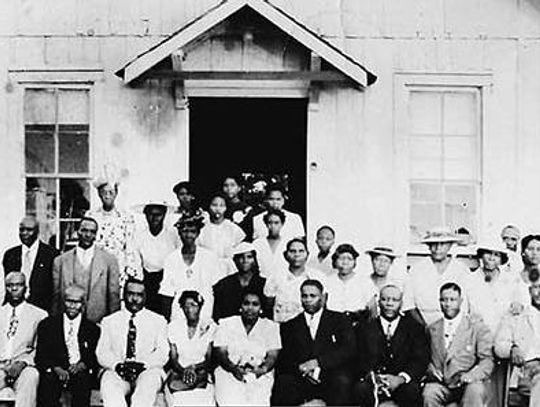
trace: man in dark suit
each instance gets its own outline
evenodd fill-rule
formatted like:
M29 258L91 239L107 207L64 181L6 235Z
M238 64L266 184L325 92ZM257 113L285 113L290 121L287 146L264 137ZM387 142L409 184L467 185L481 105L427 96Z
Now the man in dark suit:
M21 221L19 225L19 238L22 244L8 249L4 254L2 263L5 277L9 272L16 271L22 271L28 281L27 302L43 309L48 312L50 311L53 290L52 271L54 258L59 254L56 249L42 242L38 239L39 233L39 224L36 218L31 216L26 216Z
M97 371L98 365L95 352L100 333L99 327L82 316L85 293L84 288L74 285L66 289L64 295L64 314L51 316L41 322L38 328L38 336L36 354L36 364L41 374L38 392L39 407L59 407L62 388L68 389L71 393L73 406L88 407L90 403L90 393Z
M120 309L119 267L115 257L94 245L99 224L93 219L84 217L81 221L78 230L78 246L64 253L55 259L53 267L53 292L52 315L62 314L63 298L64 290L71 285L75 284L81 286L85 291L85 307L84 314L87 319L95 323L100 323L103 317L113 313Z
M323 399L327 405L350 405L351 382L351 362L355 353L354 333L346 315L324 309L325 297L322 284L317 280L306 280L301 287L301 300L304 311L296 317L281 325L282 350L278 359L277 374L272 396L272 405L297 405L318 398Z
M402 292L396 285L388 284L381 289L379 299L380 317L362 323L356 327L357 347L357 358L356 363L359 381L355 384L354 393L354 400L362 406L370 407L375 404L374 387L377 387L377 396L380 401L390 399L401 407L416 407L422 404L420 381L426 370L429 362L429 344L427 334L423 326L412 317L399 315L402 303Z

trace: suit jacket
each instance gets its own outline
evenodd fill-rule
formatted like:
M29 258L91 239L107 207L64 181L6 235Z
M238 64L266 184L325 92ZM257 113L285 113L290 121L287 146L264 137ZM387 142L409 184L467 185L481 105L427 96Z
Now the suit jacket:
M118 263L115 257L96 246L94 255L90 267L90 276L89 289L86 296L86 318L95 323L99 323L103 317L112 313L120 309L120 299L119 272ZM53 269L53 281L54 289L52 311L53 315L60 315L63 311L63 297L65 288L74 284L74 273L77 261L76 250L75 248L66 252L55 259Z
M48 317L39 324L38 329L36 356L35 360L38 368L43 371L58 366L67 369L69 366L69 357L64 335L64 316L62 314ZM95 352L100 333L99 327L83 317L81 321L78 333L78 340L81 359L91 372L97 372L98 365Z
M492 350L493 342L492 335L489 329L479 316L474 315L464 314L460 323L455 333L454 339L447 350L445 349L444 336L444 322L443 318L439 319L428 327L429 333L431 340L431 356L430 367L433 367L443 373L445 383L448 383L455 374L462 372L468 372L472 377L473 381L483 381L489 377L494 367L493 354Z
M512 346L517 345L524 354L525 360L531 360L536 358L540 358L540 339L535 334L535 326L537 323L537 316L539 312L529 304L521 314L517 315L513 315L509 314L504 316L501 322L494 340L494 350L497 356L504 359L509 359L511 355Z
M52 277L53 261L58 255L58 250L40 241L38 248L28 285L30 289L30 294L27 300L28 302L49 312L51 307L53 292L53 281ZM22 245L18 245L7 250L4 255L2 263L5 275L12 271L21 271L22 263Z
M47 317L47 313L40 308L28 303L25 301L17 307L18 324L15 334L12 339L11 354L6 354L7 345L8 345L7 333L9 329L11 314L11 308L7 303L0 307L0 359L11 359L15 361L23 361L30 365L34 365L37 332L38 326L41 321Z
M313 358L317 359L323 375L329 371L346 370L350 369L351 361L355 353L355 346L354 333L348 318L343 314L325 309L322 313L315 339L312 338L303 313L281 325L280 330L282 345L282 349L279 356L277 368L280 373L298 373L298 365Z
M387 351L386 338L379 318L361 323L356 327L357 359L357 371L359 378L363 378L371 371L379 371L383 370L387 373L396 375L402 372L407 373L413 380L420 381L424 375L429 362L429 344L427 334L424 327L412 317L402 315L391 339L389 352L393 357L387 357Z
M167 363L169 356L169 345L167 337L167 323L164 317L147 309L142 309L136 315L134 323L137 331L136 336L136 361L144 363L147 368L162 368ZM97 359L100 365L106 369L114 370L115 366L119 363L125 361L126 357L127 338L131 314L125 308L112 314L104 318L101 325L101 334L96 351Z

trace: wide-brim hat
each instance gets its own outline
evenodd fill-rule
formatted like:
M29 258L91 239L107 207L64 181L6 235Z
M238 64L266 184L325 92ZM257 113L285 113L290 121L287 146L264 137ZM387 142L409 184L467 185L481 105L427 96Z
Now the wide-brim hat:
M257 252L256 247L251 243L246 242L242 242L233 248L233 256L251 252Z
M488 252L495 252L500 254L501 258L501 264L503 265L507 263L509 259L508 250L501 244L497 242L482 241L477 244L476 249L477 257L481 257L483 253Z
M461 241L461 238L450 230L451 229L444 227L439 228L435 228L427 231L426 235L422 238L420 242L425 244L438 243L456 243Z
M395 253L391 247L383 246L376 246L373 248L365 251L365 254L372 256L380 255L384 255L394 259L399 256L399 255Z
M176 208L174 205L170 204L165 200L161 200L151 199L144 203L135 205L131 208L137 212L144 213L145 208L149 206L156 206L165 208L166 212L171 212L172 214Z

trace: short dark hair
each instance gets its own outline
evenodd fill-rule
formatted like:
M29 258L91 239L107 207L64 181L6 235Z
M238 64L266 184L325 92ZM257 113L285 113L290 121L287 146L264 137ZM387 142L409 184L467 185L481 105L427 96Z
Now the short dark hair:
M456 291L461 297L462 291L462 290L460 286L456 283L452 282L447 282L440 287L439 294L442 295L443 291L450 290Z
M228 206L228 199L226 195L222 192L218 191L210 195L210 199L208 201L208 207L211 205L212 201L216 198L220 198L224 200L226 206Z
M88 221L94 223L96 226L96 228L99 228L99 224L98 224L97 220L92 217L86 216L85 216L80 219L80 220L77 227L77 230L79 230L81 226L84 221Z
M290 248L292 244L296 243L300 243L305 247L306 251L309 251L307 245L305 238L296 237L289 240L286 245L286 250L287 252Z
M315 279L306 279L301 285L300 289L301 291L304 287L311 286L316 288L322 293L324 293L324 289L323 285L319 280Z
M316 236L318 236L320 232L324 231L322 230L327 230L331 232L334 236L334 238L336 234L334 229L330 226L328 225L324 225L320 227L319 227L316 232Z
M525 236L521 241L521 249L522 253L523 253L531 241L532 241L536 240L540 242L540 235L536 234L537 235L532 234Z
M135 284L142 285L145 289L145 294L146 292L146 287L144 281L138 278L132 277L127 277L129 278L125 281L123 289L124 298L125 298L127 290L127 288L129 284Z
M283 211L276 209L269 209L263 216L263 222L267 225L269 221L270 216L278 216L280 219L282 223L284 223L286 218L286 217Z
M180 306L184 306L186 301L190 299L194 300L200 307L202 307L204 303L204 299L197 291L193 290L186 290L181 293L181 294L178 300L178 302Z
M276 183L271 183L266 189L265 197L268 198L271 192L277 191L280 192L285 199L287 198L287 194L285 189L282 184Z
M346 244L341 244L337 247L332 255L332 263L334 266L337 259L341 254L346 253L350 253L353 257L355 260L359 257L359 253L356 250L351 244L345 243Z
M193 186L191 182L187 181L181 181L174 185L172 190L174 194L178 194L178 191L183 188L184 189L185 189L189 192L187 193L193 194Z
M253 295L258 297L261 304L261 306L263 306L265 301L263 293L261 291L251 288L247 288L242 290L241 295L242 302L244 301L245 297L249 295Z

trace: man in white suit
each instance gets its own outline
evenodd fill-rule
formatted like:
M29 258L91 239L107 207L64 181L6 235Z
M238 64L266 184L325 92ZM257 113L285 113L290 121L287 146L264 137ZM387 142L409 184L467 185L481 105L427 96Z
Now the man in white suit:
M164 374L163 367L168 360L169 350L166 320L160 315L144 308L146 298L144 282L142 280L128 279L124 287L124 296L125 308L103 319L101 326L101 334L96 351L98 363L105 369L101 379L101 393L105 407L127 407L125 396L131 393L131 407L149 407L154 404L157 393L161 387Z
M6 303L0 307L0 389L7 387L12 387L15 393L15 407L35 407L37 402L37 389L40 375L34 365L35 349L38 325L48 315L45 311L25 301L25 294L27 287L25 275L21 272L10 272L6 277L5 283L6 295Z

